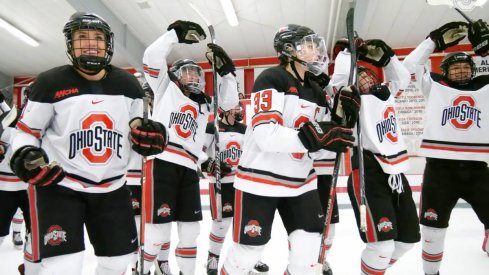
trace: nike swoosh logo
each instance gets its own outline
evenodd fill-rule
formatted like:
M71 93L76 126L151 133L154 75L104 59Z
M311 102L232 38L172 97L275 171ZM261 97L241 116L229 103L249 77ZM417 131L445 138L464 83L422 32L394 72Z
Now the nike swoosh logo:
M105 100L101 100L95 101L97 100L92 100L91 103L93 104L97 104L102 102Z
M318 214L318 218L321 218L325 216L323 215Z
M131 243L132 243L136 242L137 238L137 237L133 239L132 238Z
M199 209L198 211L194 211L194 214L198 214L200 211Z
M306 108L311 107L309 105L305 105L301 104L301 108Z

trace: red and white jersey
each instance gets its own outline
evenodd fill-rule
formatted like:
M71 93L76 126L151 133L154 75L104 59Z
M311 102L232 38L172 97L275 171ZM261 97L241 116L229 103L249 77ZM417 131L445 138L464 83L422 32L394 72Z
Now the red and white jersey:
M142 156L138 154L135 152L133 152L130 157L126 175L127 185L141 185L141 181L142 171L141 169L142 165Z
M489 116L485 113L489 113L489 75L481 75L474 78L466 85L451 88L443 76L424 70L424 65L428 61L430 54L434 52L435 46L434 42L428 38L418 45L405 59L403 63L412 74L416 74L416 79L421 79L421 89L427 100L425 111L425 125L419 154L426 157L446 159L484 161L489 163L489 145L487 137L489 133Z
M0 139L3 145L5 146L6 150L4 159L0 163L0 191L19 191L27 189L28 184L19 179L12 171L9 165L10 160L12 155L12 150L10 144L15 135L17 129L8 127L3 132ZM4 110L3 106L0 106L1 109Z
M237 122L233 125L226 124L219 121L219 145L220 160L227 163L233 167L232 172L221 178L221 183L233 183L235 178L236 169L238 165L242 152L245 130L246 132L246 125ZM215 140L214 135L215 131L214 122L207 123L206 132L206 140L203 148L209 158L215 158L215 146L214 142ZM215 177L208 174L209 182L215 182Z
M76 72L72 66L66 65L54 68L39 75L35 83L30 97L17 124L19 131L12 143L13 151L27 145L41 147L45 150L51 162L55 161L59 163L66 172L66 177L58 184L77 191L92 193L102 193L111 191L120 187L125 183L127 167L131 150L131 145L129 139L129 120L142 115L142 89L135 77L126 71L112 66L108 70L107 74L101 81L89 81Z
M332 175L334 169L336 157L336 152L325 150L320 150L316 152L309 153L309 155L314 161L313 166L315 171L317 175ZM331 121L331 114L329 110L325 108L325 114L322 119L322 121ZM328 95L326 95L326 100L329 106L333 107L333 102L332 98ZM333 91L330 92L333 94Z
M425 126L420 149L419 154L426 157L449 159L481 161L489 162L489 85L486 85L479 89L474 91L462 90L455 89L433 80L431 87L430 95L427 101Z
M410 75L406 68L401 64L396 56L392 56L389 64L384 67L385 76L389 89L391 93L389 98L384 101L374 95L368 94L361 94L361 100L360 119L362 138L362 148L373 153L377 161L385 173L390 174L398 174L406 171L409 167L409 160L406 146L404 142L400 126L396 119L395 102L394 95L399 94L409 85L410 79ZM337 88L347 85L348 76L345 72L349 72L350 66L350 55L348 51L344 51L339 53L335 61L334 84ZM356 127L353 132L357 134Z
M161 36L146 49L143 59L145 77L154 92L155 97L152 118L166 126L169 134L169 142L167 147L164 152L156 156L157 158L196 170L199 157L202 151L203 145L205 138L205 129L213 106L210 98L204 94L191 94L189 97L185 96L179 87L177 82L171 80L168 71L166 59L172 48L178 41L175 31L171 30ZM221 82L219 86L219 107L224 110L228 110L233 108L239 104L236 79L231 73L221 77Z
M326 99L325 94L317 84L313 87L304 85L297 79L287 72L284 68L277 66L268 69L262 72L255 81L251 98L252 121L246 132L242 156L237 170L234 187L239 190L258 195L276 197L287 197L299 195L317 188L317 176L313 168L313 160L299 138L297 129L310 120L321 121L325 113Z

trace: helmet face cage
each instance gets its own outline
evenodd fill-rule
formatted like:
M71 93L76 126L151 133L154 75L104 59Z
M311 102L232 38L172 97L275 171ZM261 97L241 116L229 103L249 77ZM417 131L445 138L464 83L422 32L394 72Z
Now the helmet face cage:
M455 83L460 84L466 84L472 80L475 76L476 72L476 67L474 62L471 56L467 54L462 52L448 54L442 61L440 65L442 71L442 75L448 80ZM461 69L454 71L451 75L455 75L455 79L449 79L450 73L450 67L457 63L468 63L471 69L471 74L469 78L465 78L461 75L465 75Z
M110 27L102 18L95 14L89 14L80 12L73 15L65 25L63 29L67 46L67 53L74 66L89 74L96 74L109 65L112 58L114 49L113 48L114 45L113 34ZM87 55L82 53L77 57L75 54L75 50L82 50L81 45L85 39L86 46L97 45L92 50L96 50L98 54L96 55ZM81 30L88 32L82 35L79 39L75 40L74 37L75 33ZM99 48L99 43L101 39L104 39L104 48ZM96 42L92 42L89 40L96 40Z
M380 80L376 74L370 69L363 67L358 67L358 77L357 86L360 92L360 93L365 94L369 93L372 87L373 87L380 84Z
M192 61L177 63L181 61L176 61L169 71L173 72L183 86L184 90L188 91L192 93L198 94L203 92L205 85L205 81L204 74L201 67L196 64L196 63Z

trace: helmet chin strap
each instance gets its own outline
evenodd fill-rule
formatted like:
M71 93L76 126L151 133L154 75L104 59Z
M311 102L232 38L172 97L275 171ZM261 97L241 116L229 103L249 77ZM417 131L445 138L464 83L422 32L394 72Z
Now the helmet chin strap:
M301 64L307 68L307 62L304 61L294 56L287 52L283 51L282 50L282 54L283 54L292 60L289 61L289 64L291 64L291 67L297 79L298 79L302 82L304 82L304 80L299 74L297 71L295 64L295 62L297 62Z
M291 66L291 67L297 79L298 79L302 82L304 82L304 80L299 74L297 71L295 64L295 62L293 61L290 62Z

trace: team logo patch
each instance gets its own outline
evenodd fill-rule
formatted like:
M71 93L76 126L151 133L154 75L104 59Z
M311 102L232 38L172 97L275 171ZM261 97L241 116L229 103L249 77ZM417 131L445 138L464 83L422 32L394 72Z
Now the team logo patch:
M298 89L296 87L292 86L290 87L289 87L288 91L289 93L298 94Z
M385 138L392 143L397 143L398 140L397 125L395 110L394 106L387 106L383 113L383 120L377 123L376 128L378 139L381 144Z
M475 123L479 129L480 128L481 112L476 106L476 101L472 96L468 95L460 95L452 101L452 105L445 108L442 113L442 118L441 125L444 126L450 123L454 128L462 130L467 130Z
M228 202L224 204L222 208L223 208L223 211L229 213L233 211L233 209L232 205Z
M385 233L389 232L394 229L393 228L392 222L386 217L382 217L377 225L377 228L379 232L383 232Z
M54 99L60 99L68 96L73 94L77 94L79 93L79 89L77 88L70 88L72 89L67 89L56 91L54 94Z
M139 209L140 207L140 203L137 199L133 198L132 199L132 208L135 209Z
M242 153L241 147L239 143L235 141L231 141L226 145L226 149L224 151L220 152L220 159L233 166L234 166L238 165L240 157Z
M197 121L198 111L194 105L187 104L182 106L181 106L178 112L172 112L170 116L169 128L173 128L176 134L180 137L184 139L189 139L187 138L192 137L195 142L195 136L197 132L198 125Z
M44 236L44 245L47 245L56 246L62 243L67 241L67 233L58 225L53 225L48 228L47 232Z
M170 215L171 213L171 209L168 204L165 203L160 206L160 207L157 211L157 216L166 217Z
M438 219L438 215L435 209L430 208L426 210L423 216L424 218L425 219L429 221L437 221Z
M262 227L260 226L258 221L256 220L250 220L244 228L244 234L246 234L251 237L261 236Z
M115 155L121 160L123 134L115 130L114 121L107 113L91 113L82 119L80 123L80 130L70 133L69 138L70 140L69 159L72 159L76 157L78 152L80 151L83 158L90 164L105 164Z

